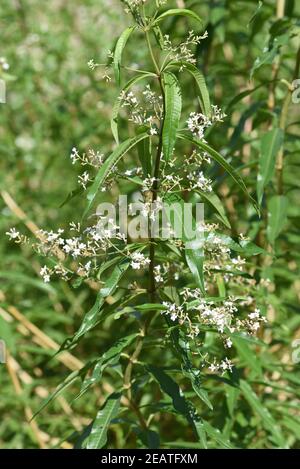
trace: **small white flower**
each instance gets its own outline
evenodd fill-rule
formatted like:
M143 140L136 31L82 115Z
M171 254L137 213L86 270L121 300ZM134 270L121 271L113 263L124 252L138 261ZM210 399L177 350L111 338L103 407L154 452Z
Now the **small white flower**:
M44 282L46 283L50 282L50 274L51 272L45 264L40 270L40 274L42 277Z
M145 257L142 253L138 252L133 252L131 255L131 264L130 264L133 269L138 270L150 264L150 259Z
M10 238L10 240L14 239L19 238L20 234L14 227L12 228L7 232L6 231L6 235Z
M86 170L82 175L78 176L78 183L86 190L87 183L88 183L90 179L89 176L89 174Z
M233 343L232 342L230 338L227 338L225 341L225 347L227 348L231 348Z

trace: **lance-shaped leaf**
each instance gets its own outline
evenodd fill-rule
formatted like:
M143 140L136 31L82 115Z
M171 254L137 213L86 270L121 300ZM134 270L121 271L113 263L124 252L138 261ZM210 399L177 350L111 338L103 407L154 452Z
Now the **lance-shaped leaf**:
M263 375L261 363L259 356L257 356L257 352L251 349L248 344L244 339L242 335L238 336L230 335L234 345L238 351L240 356L246 363L253 374L253 375L257 375L261 378L263 378Z
M119 145L110 155L105 161L99 170L91 186L87 192L87 199L88 203L84 213L83 218L85 217L93 202L99 189L105 180L113 166L131 149L139 142L148 137L148 133L143 133L128 139Z
M288 201L286 197L282 195L276 195L271 198L268 204L268 220L267 233L267 237L270 243L273 244L282 230L286 221L287 217L287 213Z
M120 94L117 98L113 107L111 121L111 127L112 133L117 144L119 144L118 125L118 115L122 104L122 100L120 98ZM121 92L122 95L123 91L125 93L135 84L144 79L148 77L150 77L157 76L151 72L143 72L129 80L123 88Z
M179 62L171 62L167 65L166 69L174 67L185 70L191 74L195 80L198 88L199 93L198 94L200 101L202 111L207 117L211 117L211 108L210 99L204 76L198 68L194 65L190 63L185 61Z
M248 196L256 210L259 212L259 209L256 202L250 195L244 182L242 178L236 170L236 169L231 166L222 155L207 144L200 140L192 136L186 131L178 131L178 137L182 139L186 140L192 143L208 153L215 161L223 167L236 183L244 193Z
M120 72L121 62L123 50L132 32L134 31L135 27L128 27L123 31L116 44L114 54L114 59L113 59L115 78L117 83L120 87Z
M256 414L258 414L262 421L264 428L271 433L275 442L282 448L288 448L286 440L284 436L281 432L280 428L278 424L271 415L267 408L261 401L249 384L246 381L242 380L240 382L240 387L242 391L245 398Z
M203 265L204 260L203 241L203 233L196 229L196 220L185 211L184 199L177 195L172 194L164 196L164 202L171 204L172 213L168 211L165 211L171 225L175 231L176 236L178 236L184 241L185 245L184 253L186 262L198 286L204 295L205 291L204 288ZM188 214L189 220L185 219Z
M120 339L102 355L100 359L94 362L94 367L91 375L85 378L82 384L81 389L79 393L74 400L79 398L92 386L99 382L106 367L119 361L122 351L131 344L138 334L136 333Z
M216 194L212 192L208 192L198 191L201 196L201 198L208 202L211 207L217 212L218 216L218 217L227 228L231 229L231 226L229 221L226 215L226 213L221 201L217 195L218 194Z
M206 447L205 433L201 424L201 420L197 414L195 409L191 403L185 397L182 391L176 382L161 368L153 366L146 367L153 376L160 386L161 390L169 396L171 397L173 406L175 411L179 413L185 417L191 426L193 430L198 437L203 447Z
M63 382L58 385L54 392L47 397L43 402L41 406L38 410L33 416L32 418L33 418L41 412L49 403L60 395L65 390L71 385L80 377L84 376L87 372L91 365L90 362L83 367L79 370L74 371L70 374L67 377Z
M283 139L283 133L282 129L276 128L262 135L259 162L259 168L257 180L257 194L259 205L262 200L264 189L273 177L275 169L276 157L282 145Z
M195 20L201 24L202 25L204 24L203 23L200 17L194 12L190 10L182 8L183 9L170 9L163 13L159 16L156 19L152 24L152 26L156 26L158 24L163 20L166 18L174 16L183 16L188 17Z
M203 272L204 254L203 247L198 244L193 247L186 247L185 252L186 261L188 266L203 294L205 294L204 281ZM190 242L188 246L191 246Z
M215 441L219 444L221 448L232 449L234 448L232 446L226 437L220 432L220 430L212 426L209 422L202 420L203 428L207 435L209 437L214 441Z
M89 436L86 443L86 449L100 449L106 444L107 440L107 434L109 426L111 422L117 415L119 410L120 405L121 393L114 393L108 397L102 409L98 413L95 419Z
M73 337L66 339L62 345L57 353L69 349L77 344L80 338L97 325L101 319L102 308L105 302L105 298L113 293L117 286L121 278L129 267L129 261L125 261L117 265L114 269L112 273L106 282L104 287L100 290L97 296L95 304L93 306L84 317L80 327Z
M165 89L165 116L163 126L163 131L162 135L164 159L168 161L172 154L174 149L181 113L182 103L180 86L177 79L173 73L169 72L164 72L163 78Z

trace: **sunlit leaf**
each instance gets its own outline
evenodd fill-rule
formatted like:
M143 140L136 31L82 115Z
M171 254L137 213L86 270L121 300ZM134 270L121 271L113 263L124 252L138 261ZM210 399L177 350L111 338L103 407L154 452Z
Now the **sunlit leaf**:
M106 445L107 439L107 434L109 426L111 422L117 415L119 410L120 404L121 394L115 393L108 397L102 409L98 413L95 419L90 433L88 438L86 442L86 449L99 449Z
M165 89L165 116L163 126L163 131L162 135L164 158L167 162L172 155L174 148L176 140L177 132L179 125L182 104L181 91L178 81L174 74L169 72L165 72L163 76Z
M283 133L281 129L276 128L262 135L261 144L259 162L259 170L257 180L257 193L259 205L261 203L263 195L264 189L269 182L272 178L274 174L276 159L276 157L279 151L283 141Z
M119 38L117 42L115 47L113 63L114 63L114 71L117 84L120 86L120 71L122 56L123 50L132 32L134 31L135 27L127 27L123 32Z

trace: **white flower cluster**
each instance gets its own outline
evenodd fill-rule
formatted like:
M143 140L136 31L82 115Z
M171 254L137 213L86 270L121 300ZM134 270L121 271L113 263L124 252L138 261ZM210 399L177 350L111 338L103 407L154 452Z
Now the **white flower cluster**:
M88 66L92 71L96 69L96 68L100 66L100 64L96 63L95 63L94 59L90 59L87 63Z
M98 168L103 164L103 161L104 155L98 151L91 149L88 150L88 153L83 153L81 156L76 147L73 147L70 156L73 165L74 164L78 162L83 166L84 166L88 165L93 167Z
M73 147L70 156L73 165L78 162L83 166L87 165L94 168L99 169L103 162L104 155L98 151L92 150L94 149L89 149L87 153L80 154L76 147ZM86 169L82 174L78 176L78 184L83 187L84 190L86 190L88 183L92 181L89 173ZM105 189L105 187L101 189Z
M120 174L120 176L123 176L128 178L134 176L138 176L142 174L142 168L140 167L134 167L134 168L126 170L123 174Z
M134 217L137 213L143 217L147 218L155 223L160 212L163 208L163 203L161 197L158 196L155 202L150 201L146 201L147 199L147 194L150 192L143 187L144 198L142 202L142 200L134 203L130 203L128 206L128 214Z
M91 275L93 268L97 266L96 261L101 255L105 255L107 249L114 247L113 240L120 240L125 243L125 236L118 231L119 227L111 220L104 223L101 219L98 223L88 228L80 234L80 224L70 223L70 231L76 231L77 236L63 238L64 229L60 229L55 232L53 231L39 230L37 234L39 241L34 246L38 252L45 255L58 257L60 261L66 262L69 259L77 261L76 273L81 276L87 277ZM66 268L61 263L56 265L52 270L44 266L40 273L45 282L49 282L50 276L54 273L60 276L64 279L68 279L67 274L74 271ZM20 235L13 228L8 234L10 238L16 241Z
M205 163L210 164L211 160L208 154L205 152L200 153L199 151L195 150L189 155L184 155L184 164L176 158L174 157L166 164L162 168L161 183L160 188L161 192L182 191L187 191L200 190L204 192L212 192L212 181L208 178L205 177L204 172L201 167ZM183 173L184 177L181 175L176 173L177 169L181 174ZM171 174L168 173L171 169Z
M177 190L181 190L183 178L177 174L164 174L164 171L163 171L161 184L160 189L162 192L166 193L170 192L175 189Z
M131 266L134 270L138 270L148 266L150 263L150 259L146 257L141 252L137 252L137 251L130 254L131 262L130 264Z
M111 78L109 74L108 67L104 64L100 64L95 62L94 59L90 59L87 64L90 70L94 71L97 68L102 66L103 68L104 66L104 71L102 77L102 79L106 81L106 82L110 82L111 80ZM111 51L108 51L108 58L114 57Z
M233 258L229 243L230 238L223 237L216 232L218 226L213 224L211 225L206 224L202 229L209 233L205 234L204 247L205 258L204 267L204 271L214 279L214 273L218 274L218 271L227 271L223 275L224 282L229 282L234 277L236 283L251 283L252 279L245 278L237 275L237 271L243 273L247 261L239 255Z
M64 268L61 264L57 264L51 269L45 265L40 269L40 275L45 283L49 283L51 278L51 275L55 274L60 276L63 280L68 280L69 278L68 274L68 270Z
M219 363L216 362L216 360L213 361L208 368L211 372L216 373L220 372L223 374L227 371L232 372L233 364L230 359L228 359L227 357Z
M260 314L260 310L261 309L257 308L253 312L249 313L246 320L244 322L248 330L249 334L251 334L255 335L259 329L261 325L261 323L266 323L267 319Z
M196 60L192 51L191 52L191 47L200 43L204 39L208 36L207 30L202 36L194 34L194 31L190 31L186 40L183 42L177 45L172 44L169 34L164 36L163 49L168 52L167 57L168 60L179 62L186 62L193 64L196 64ZM181 71L185 67L184 63L182 63Z
M196 339L202 329L206 330L208 328L218 333L220 338L224 345L225 349L230 349L233 344L231 338L231 334L238 332L251 335L256 334L262 323L266 322L266 318L261 316L259 308L256 308L247 314L243 320L241 317L241 313L239 309L242 305L242 301L237 297L230 297L224 301L219 300L215 301L203 298L202 292L198 289L185 288L181 293L184 302L179 305L168 301L162 303L165 308L161 313L170 317L171 321L177 321L186 328L186 335L192 339ZM216 359L210 364L209 369L214 372L223 372L232 370L232 362L227 357L217 365ZM206 362L210 363L206 358Z
M175 321L177 320L181 323L182 323L187 319L187 315L184 311L183 307L174 303L172 303L164 301L162 304L165 306L166 310L162 311L162 314L166 314L170 317L171 321Z
M6 232L6 234L9 238L9 240L13 241L18 244L22 243L23 244L30 242L28 241L30 240L26 236L22 234L13 227L14 228L10 228L10 230Z
M204 141L204 134L206 129L216 122L222 122L226 115L221 110L218 106L213 105L211 106L212 112L210 119L202 113L191 112L189 117L187 121L187 125L189 130L191 131L193 135Z
M198 189L204 192L211 192L212 190L212 180L205 177L202 171L197 170L195 171L190 172L187 174L187 178L190 183L190 190L194 190Z
M160 121L162 117L163 109L163 99L161 95L156 95L151 89L148 84L142 94L143 96L144 102L142 105L136 96L132 91L125 93L127 92L122 91L119 98L121 102L121 106L128 108L130 115L129 120L134 123L138 125L146 125L149 127L150 135L156 135L158 132L158 126Z
M238 297L230 297L225 300L217 302L203 298L202 293L199 289L193 289L185 288L181 293L187 308L193 312L195 317L199 322L201 324L215 328L221 335L236 332L245 332L251 334L255 334L260 327L261 323L266 322L266 318L260 315L260 308L256 308L248 314L246 318L242 319L238 316L239 310L239 306L246 306ZM230 348L232 344L230 338L225 337L224 343L225 347Z
M165 262L161 264L157 264L154 268L155 282L159 285L165 284L168 280L172 281L180 279L179 278L179 272L181 267L180 265L175 263L176 262Z

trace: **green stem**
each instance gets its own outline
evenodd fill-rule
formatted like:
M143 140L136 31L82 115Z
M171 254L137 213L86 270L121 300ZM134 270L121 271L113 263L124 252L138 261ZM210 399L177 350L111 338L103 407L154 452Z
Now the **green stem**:
M160 125L159 139L155 161L154 173L153 174L154 179L151 191L152 193L152 203L156 202L158 194L159 182L160 166L162 151L163 143L162 139L164 122L165 116L165 94L160 70L156 60L154 56L152 48L148 31L145 31L149 52L152 59L153 64L156 71L159 84L163 99L163 112L162 119ZM153 302L155 301L155 293L156 289L155 280L154 270L155 266L155 242L154 238L150 237L150 250L149 255L150 259L149 272L149 289L150 301Z
M133 367L137 360L142 350L145 337L147 333L151 323L155 316L155 315L148 316L141 328L140 335L137 340L134 351L125 370L124 379L124 386L127 390L127 394L130 404L131 409L135 412L141 423L143 428L148 428L140 413L137 405L132 400L131 384ZM159 68L154 56L152 49L148 31L145 31L148 47L153 64L157 72L157 76L163 99L163 116L160 127L159 140L155 162L154 175L154 180L151 192L152 192L152 202L157 201L158 185L158 180L160 169L160 165L162 150L162 136L165 111L165 95L162 81ZM154 273L155 261L155 240L150 237L150 251L149 258L150 256L149 275L149 287L148 291L150 296L150 301L155 302L155 277Z
M157 62L154 56L153 50L151 44L149 33L146 29L145 31L146 39L150 55L154 66L158 77L160 76L160 70Z

